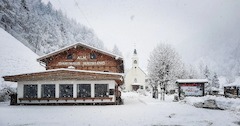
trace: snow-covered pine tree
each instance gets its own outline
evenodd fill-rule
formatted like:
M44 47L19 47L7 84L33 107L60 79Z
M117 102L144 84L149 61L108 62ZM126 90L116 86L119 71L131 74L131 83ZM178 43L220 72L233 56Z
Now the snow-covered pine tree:
M205 78L204 72L204 68L205 64L204 63L204 59L201 59L198 64L199 78Z
M185 66L185 64L181 63L181 65L179 67L179 72L178 70L179 74L178 72L177 77L179 79L185 79L189 78L189 74L188 76L189 73Z
M113 50L112 48L112 53L116 54L117 55L122 56L122 53L119 49L115 43Z
M206 65L204 70L204 74L205 78L210 79L210 71L207 65Z
M188 78L190 79L194 79L199 78L198 73L194 66L190 65L188 67Z
M78 42L82 42L101 49L105 49L102 41L98 39L93 30L76 22L75 20L69 18L63 14L61 10L55 10L49 1L46 5L40 0L0 0L0 26L16 38L21 42L32 50L39 55L51 52L55 50L70 44Z
M211 79L211 74L209 69L207 65L206 66L204 70L204 75L205 77L208 81L207 85L206 83L205 86L205 92L209 94L211 91L212 84Z
M239 51L240 46L240 42L238 42L238 43L233 50L231 56L231 60L233 60L233 62L231 64L230 71L231 69L231 74L233 74L235 76L240 76L240 49Z
M219 80L217 74L218 73L214 73L214 75L212 79L212 87L219 88L220 86Z

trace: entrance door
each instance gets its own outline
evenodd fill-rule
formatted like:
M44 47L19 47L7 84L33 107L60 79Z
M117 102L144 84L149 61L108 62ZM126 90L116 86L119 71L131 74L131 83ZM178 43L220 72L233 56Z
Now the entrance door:
M137 91L139 89L139 85L132 85L132 87L133 91Z

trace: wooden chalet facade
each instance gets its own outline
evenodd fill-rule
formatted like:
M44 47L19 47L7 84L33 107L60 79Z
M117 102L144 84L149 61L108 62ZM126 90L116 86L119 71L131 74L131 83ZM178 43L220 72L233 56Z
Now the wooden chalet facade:
M46 68L46 71L31 73L17 75L5 76L3 77L5 81L18 82L17 93L17 104L119 104L121 101L121 93L118 89L120 85L122 85L124 81L123 76L124 73L123 58L119 56L113 54L96 48L82 43L78 43L71 45L43 56L37 59L38 62Z
M225 85L224 88L224 96L226 97L235 98L239 97L240 99L240 85L235 84L231 84L229 85Z

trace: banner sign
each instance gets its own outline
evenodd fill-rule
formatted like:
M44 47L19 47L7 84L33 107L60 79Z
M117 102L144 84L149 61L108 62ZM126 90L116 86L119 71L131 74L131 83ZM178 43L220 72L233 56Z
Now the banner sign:
M203 90L201 86L202 85L196 85L195 87L195 83L193 87L193 85L189 86L191 85L181 85L181 89L182 93L184 93L185 96L202 96L203 94Z
M104 66L105 65L105 61L99 61L95 62L58 62L58 64L56 65L61 66Z

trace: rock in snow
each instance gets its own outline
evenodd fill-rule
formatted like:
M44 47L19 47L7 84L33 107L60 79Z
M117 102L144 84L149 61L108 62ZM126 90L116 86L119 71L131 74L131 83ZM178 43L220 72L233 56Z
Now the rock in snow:
M215 109L219 109L219 107L217 105L215 100L213 99L207 99L209 100L205 100L202 107L204 108Z
M219 109L224 110L228 110L240 112L240 102L239 98L233 99L235 98L226 98L222 96L212 96L206 95L208 96L200 97L185 97L185 99L181 102L192 105L198 108L202 108L204 107L203 105L205 104L205 108L207 108L207 106L212 106L214 109L214 103L218 108ZM213 99L214 101L212 101ZM215 101L215 103L213 102Z

